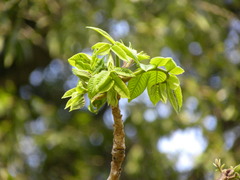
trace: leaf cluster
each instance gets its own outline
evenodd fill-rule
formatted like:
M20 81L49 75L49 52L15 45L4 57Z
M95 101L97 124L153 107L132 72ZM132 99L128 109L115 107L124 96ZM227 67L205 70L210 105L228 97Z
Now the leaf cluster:
M166 103L169 98L169 100L176 112L179 112L182 105L182 94L179 80L177 76L185 71L181 67L177 66L173 59L169 57L155 57L151 59L148 55L143 52L138 52L130 46L126 46L123 42L116 41L106 32L101 29L93 27L86 27L98 32L107 39L110 43L106 42L99 42L92 46L93 53L90 55L83 53L79 53L68 59L69 63L73 67L72 72L80 79L76 87L67 91L62 98L70 98L67 103L65 108L70 108L70 111L84 107L85 103L84 95L87 94L90 100L90 104L88 108L90 111L96 113L106 102L112 106L117 106L119 98L128 98L129 102L139 96L146 88L151 101L154 105L160 101ZM144 64L140 61L146 59L150 59L150 64ZM136 67L133 71L131 67Z
M227 178L227 179L232 180L240 180L240 164L234 167L233 166L229 166L231 167L226 169L224 168L225 166L226 165L221 163L221 159L215 159L215 162L212 164L216 167L216 171L220 171L218 172L226 174Z

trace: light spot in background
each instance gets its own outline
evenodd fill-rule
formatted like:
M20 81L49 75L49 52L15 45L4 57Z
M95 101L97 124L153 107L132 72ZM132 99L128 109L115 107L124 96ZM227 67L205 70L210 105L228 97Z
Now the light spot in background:
M227 151L228 150L231 149L234 144L236 139L240 137L240 126L239 126L232 128L232 129L225 132L223 136L224 136L225 147Z
M64 90L66 91L75 87L78 81L78 77L74 75L70 75L67 79L64 84Z
M93 133L92 133L89 138L90 141L93 146L98 146L102 144L104 138L102 134L97 132Z
M230 30L228 34L228 36L224 43L225 45L225 50L226 56L227 56L229 61L234 64L239 64L240 62L240 52L238 47L239 47L240 38L239 40L240 29L240 21L237 19L233 19L230 24Z
M128 99L124 98L121 98L119 102L119 108L121 109L122 119L124 122L130 114L130 112L128 110Z
M177 163L176 161L175 167L178 171L182 172L184 171L188 171L192 169L194 165L194 161L193 161L191 156L190 156L186 153L182 153L179 157Z
M222 89L218 91L217 94L216 94L219 101L223 101L226 100L226 99L228 95L227 91L225 90L227 89Z
M21 86L19 90L20 96L21 98L27 100L31 98L32 94L32 90L31 86L27 85L23 86Z
M24 136L26 137L21 137L19 141L19 148L22 154L23 153L25 156L26 160L28 164L31 168L38 168L41 163L45 158L45 155L37 148L36 144L32 138L30 137Z
M160 138L157 144L157 147L160 152L165 153L170 157L176 157L177 155L177 160L175 166L177 170L181 172L189 170L193 168L195 158L201 154L205 149L207 146L207 142L203 135L202 131L203 130L197 127L193 127L191 128L187 128L183 130L177 130L174 132L168 137L164 137Z
M128 35L130 29L129 26L128 22L125 20L115 21L117 20L112 20L110 23L110 33L114 38L118 39Z
M46 129L45 121L43 117L38 117L37 119L26 124L26 130L31 133L34 134L41 134L45 132L47 128Z
M211 76L211 78L209 80L210 86L216 89L220 88L221 86L221 78L218 76Z
M197 42L191 42L188 47L189 51L192 55L198 56L202 54L202 49L201 45Z
M210 131L216 130L215 129L217 125L217 121L216 117L212 115L210 115L206 116L203 120L203 124L206 129Z
M240 20L238 19L233 19L231 22L231 28L238 32L239 34L240 32Z
M104 19L104 18L101 12L99 11L95 13L95 18L94 16L96 25L98 25L102 23Z
M131 138L135 137L137 133L136 128L130 124L126 124L125 127L125 132L128 137Z
M64 72L64 65L62 61L58 59L53 59L55 60L52 60L50 64L44 69L44 80L49 82L53 82L59 79L61 79L62 75Z
M237 50L233 50L229 52L229 59L233 64L237 64L240 63L240 54L239 50L235 49Z
M198 103L199 103L197 98L193 96L191 96L188 98L187 99L185 104L187 109L188 110L192 112L197 109L198 105Z
M103 118L105 126L110 129L113 129L113 121L112 112L110 108L108 108L104 113Z
M172 57L177 64L180 65L179 59L178 59L177 55L173 52L171 48L167 47L165 47L161 49L160 55L164 57Z
M30 84L34 86L38 86L42 83L43 79L43 74L41 70L39 69L34 69L36 70L32 71L29 77Z
M236 137L235 133L231 131L228 131L224 133L224 138L225 146L226 150L232 149L231 148L233 145L236 139Z
M147 109L146 111L145 109L144 115L143 113L144 119L148 122L154 122L152 121L156 120L157 116L157 111L154 109Z
M159 117L165 119L169 117L172 112L171 106L168 104L158 103L157 108L156 106Z

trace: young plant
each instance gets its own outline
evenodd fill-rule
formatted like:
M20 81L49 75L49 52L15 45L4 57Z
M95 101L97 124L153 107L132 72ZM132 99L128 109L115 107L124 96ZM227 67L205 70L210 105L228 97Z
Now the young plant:
M94 27L86 27L96 31L106 38L110 42L99 42L92 46L92 56L84 53L79 53L68 59L69 63L73 67L72 72L80 79L76 87L67 91L62 98L70 98L67 103L65 108L70 108L70 111L83 108L85 104L84 94L88 94L90 100L89 111L97 113L102 106L106 103L112 108L112 113L114 121L113 143L111 168L108 180L118 180L121 173L121 166L125 156L125 139L124 128L119 107L119 98L127 98L129 102L139 96L146 88L151 102L155 105L160 101L165 103L169 100L176 112L179 112L182 105L182 94L179 80L177 76L185 71L181 67L177 66L173 59L169 57L155 57L151 59L148 55L143 52L137 52L131 45L127 46L121 41L116 41L106 32L101 29ZM143 60L147 60L150 59L150 64L144 64L140 62Z
M221 160L219 159L215 159L215 162L212 164L216 167L216 171L218 171L222 174L221 175L217 180L240 180L240 164L234 167L233 166L229 166L231 167L227 169L224 169L225 164L221 164Z

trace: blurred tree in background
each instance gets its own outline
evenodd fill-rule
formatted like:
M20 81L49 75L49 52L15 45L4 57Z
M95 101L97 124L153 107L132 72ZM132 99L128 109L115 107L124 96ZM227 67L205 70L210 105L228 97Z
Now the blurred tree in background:
M212 164L215 158L221 158L225 163L233 165L240 164L240 115L239 111L240 99L240 4L238 0L211 1L193 0L167 0L163 1L151 0L124 0L120 1L108 0L59 0L2 0L0 4L0 179L35 180L89 180L93 179L100 180L106 179L110 169L112 137L112 122L110 110L106 106L96 115L91 114L85 109L70 113L64 110L65 101L60 99L65 91L73 87L78 80L71 74L71 68L67 63L67 58L78 52L90 52L89 47L98 41L103 40L101 36L86 29L86 26L97 26L107 31L117 39L121 39L127 44L130 40L136 49L143 50L151 56L171 56L187 71L181 77L184 99L184 105L180 114L176 115L169 105L159 103L157 107L153 107L144 94L139 98L128 105L124 100L120 103L124 119L127 138L127 157L124 163L122 179L126 180L135 179L153 180L158 179L204 179L209 180L214 179L214 168Z

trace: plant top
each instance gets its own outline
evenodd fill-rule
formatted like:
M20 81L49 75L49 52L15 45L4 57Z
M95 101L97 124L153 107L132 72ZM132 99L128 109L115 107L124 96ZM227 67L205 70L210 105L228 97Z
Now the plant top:
M83 108L85 104L85 100L84 95L87 94L90 101L88 108L90 112L97 113L102 106L107 102L110 106L117 106L119 98L128 98L129 102L139 96L146 88L151 102L155 105L160 101L166 103L168 99L176 112L179 112L182 105L182 94L179 80L177 76L185 71L176 64L172 58L168 57L155 57L150 59L150 57L142 51L138 53L131 45L127 46L121 41L116 41L106 32L101 29L94 27L86 27L96 31L106 38L110 42L99 42L92 46L92 56L85 53L79 53L74 55L68 59L69 64L73 67L72 71L79 79L78 83L75 88L70 89L64 94L62 98L70 98L67 103L65 109L70 107L70 111ZM148 65L141 63L142 60L150 60Z

